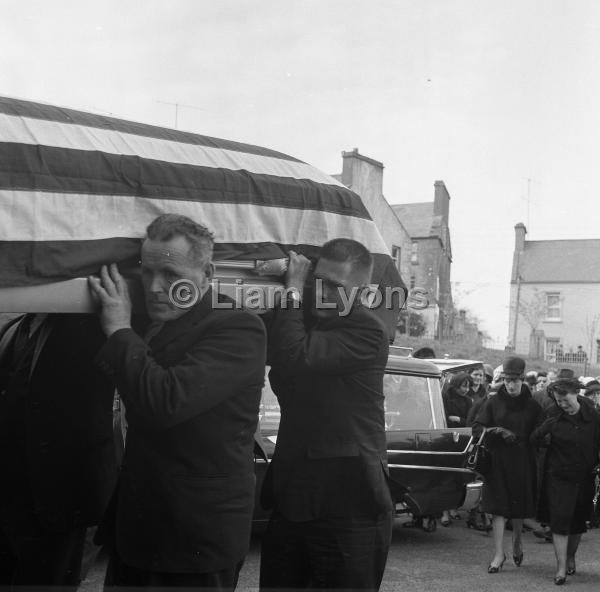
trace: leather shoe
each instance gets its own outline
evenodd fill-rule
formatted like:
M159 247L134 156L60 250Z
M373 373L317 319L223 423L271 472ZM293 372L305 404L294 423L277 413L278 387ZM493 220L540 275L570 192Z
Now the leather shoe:
M554 584L557 585L564 585L566 582L566 577L564 576L555 576L554 579Z
M524 555L522 551L518 555L514 554L513 557L514 564L518 567L520 567L522 563Z

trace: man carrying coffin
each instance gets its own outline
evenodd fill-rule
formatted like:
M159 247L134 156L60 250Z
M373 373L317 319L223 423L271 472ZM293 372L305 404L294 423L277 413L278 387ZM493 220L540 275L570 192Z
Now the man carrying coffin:
M314 273L317 298L311 310L316 322L309 327L305 321L302 294L311 263L303 256L290 251L290 262L286 277L287 299L282 301L269 328L270 381L281 408L281 418L275 452L263 485L262 502L274 510L261 546L260 589L380 589L391 538L393 504L388 486L383 385L383 377L388 355L387 331L372 311L361 304L361 294L369 284L372 271L372 256L363 245L351 239L334 239L323 246Z
M114 264L101 269L100 278L90 277L90 287L101 303L100 320L107 339L96 360L115 383L127 409L128 433L116 500L115 553L111 561L116 585L143 587L204 587L233 591L249 542L255 483L253 468L253 442L264 375L266 339L262 321L255 314L230 306L214 307L211 287L213 236L207 229L184 216L165 214L154 220L147 229L147 237L142 246L142 280L147 311L153 322L144 340L130 326L131 307L126 284ZM188 291L184 302L178 302L175 296L182 286Z

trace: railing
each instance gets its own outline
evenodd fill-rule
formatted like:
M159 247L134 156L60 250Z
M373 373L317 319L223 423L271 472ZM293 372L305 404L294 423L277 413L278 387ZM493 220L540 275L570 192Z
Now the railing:
M584 364L588 361L588 357L586 352L556 352L552 354L546 354L545 359L546 361L554 363Z

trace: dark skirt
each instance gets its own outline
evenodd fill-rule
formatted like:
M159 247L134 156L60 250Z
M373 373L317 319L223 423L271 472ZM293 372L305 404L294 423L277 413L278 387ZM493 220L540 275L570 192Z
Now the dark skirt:
M542 487L538 516L538 520L549 525L552 532L561 535L574 535L586 532L586 523L591 517L594 492L594 479L590 478L580 482L571 482L546 473Z
M513 446L498 446L492 453L492 469L490 475L485 479L482 494L482 508L484 512L508 518L521 519L535 517L536 487L535 462L531 448L526 445L515 445Z

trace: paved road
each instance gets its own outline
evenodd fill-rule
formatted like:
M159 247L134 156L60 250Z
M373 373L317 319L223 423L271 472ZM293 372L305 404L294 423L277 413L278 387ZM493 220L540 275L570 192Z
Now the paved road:
M491 535L465 528L464 520L454 521L449 528L438 527L436 533L426 533L421 530L402 528L402 520L398 520L394 529L392 545L381 591L428 592L467 592L471 591L510 592L525 589L530 592L554 590L553 580L555 565L553 546L536 538L530 533L523 534L524 560L521 568L515 567L510 556L500 574L487 575L487 566L493 554ZM584 535L578 556L578 573L567 580L567 590L600 592L600 530L594 529ZM241 574L238 590L243 591L257 590L260 537L255 537L252 542L252 548ZM510 538L506 537L506 549L510 550Z
M394 528L392 545L382 587L383 592L401 591L406 592L510 592L525 590L529 592L546 591L556 589L553 584L555 563L552 545L535 538L531 533L524 533L524 561L521 568L515 567L510 556L500 574L488 575L486 569L492 554L492 540L491 535L465 528L464 520L454 521L449 528L438 527L436 533L426 533L419 529L402 528L403 519L399 519ZM600 592L600 528L585 533L578 555L577 574L567 579L568 591ZM258 587L258 575L260 536L255 536L252 541L251 549L241 574L238 588L240 592L255 592ZM99 561L82 586L82 592L100 592L102 588L103 564ZM506 549L510 550L510 533L506 535Z

